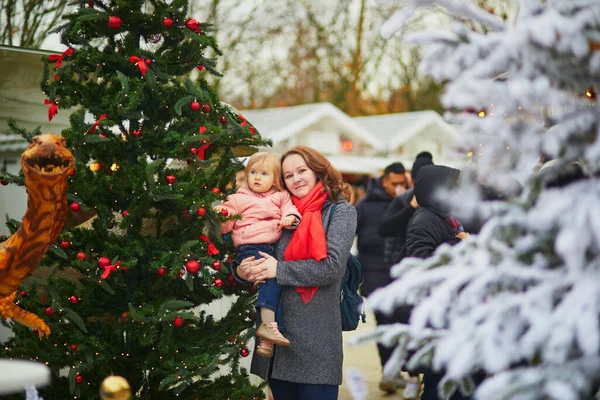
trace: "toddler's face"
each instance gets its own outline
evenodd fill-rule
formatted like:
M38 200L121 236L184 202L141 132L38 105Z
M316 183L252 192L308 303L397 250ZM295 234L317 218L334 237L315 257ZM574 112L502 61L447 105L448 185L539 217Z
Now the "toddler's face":
M257 193L264 193L270 190L273 186L275 177L272 171L268 168L263 165L253 165L249 170L247 179L249 188L253 191Z

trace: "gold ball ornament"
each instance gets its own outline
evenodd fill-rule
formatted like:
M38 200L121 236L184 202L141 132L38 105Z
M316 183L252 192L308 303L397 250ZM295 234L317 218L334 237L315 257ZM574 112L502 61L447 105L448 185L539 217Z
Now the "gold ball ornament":
M130 386L126 379L120 376L109 376L102 382L100 390L100 395L103 400L131 400L131 391Z

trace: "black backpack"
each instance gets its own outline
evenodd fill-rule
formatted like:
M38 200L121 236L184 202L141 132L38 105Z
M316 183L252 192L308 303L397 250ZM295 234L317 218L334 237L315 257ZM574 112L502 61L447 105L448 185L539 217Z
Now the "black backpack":
M363 267L360 261L354 255L350 254L346 266L346 271L341 283L341 309L342 331L352 331L356 329L360 320L366 323L366 316L364 312L364 299L359 295L358 291L359 287L363 280ZM328 227L336 207L336 202L331 207L329 214L327 226Z

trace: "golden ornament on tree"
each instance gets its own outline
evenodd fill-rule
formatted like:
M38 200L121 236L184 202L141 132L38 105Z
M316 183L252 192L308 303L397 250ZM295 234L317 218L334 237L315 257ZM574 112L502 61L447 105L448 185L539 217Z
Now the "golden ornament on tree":
M102 382L100 390L100 395L103 400L131 400L131 390L127 380L120 376L109 376Z

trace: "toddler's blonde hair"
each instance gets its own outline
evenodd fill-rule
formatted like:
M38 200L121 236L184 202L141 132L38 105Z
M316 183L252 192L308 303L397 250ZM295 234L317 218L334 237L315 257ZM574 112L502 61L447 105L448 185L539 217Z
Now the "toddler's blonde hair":
M279 157L274 154L269 153L265 152L257 152L252 155L248 161L246 168L246 183L249 187L248 180L250 173L250 169L254 167L262 166L266 169L270 170L274 176L273 187L279 191L284 190L282 173L281 168L281 163Z

